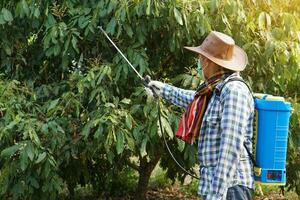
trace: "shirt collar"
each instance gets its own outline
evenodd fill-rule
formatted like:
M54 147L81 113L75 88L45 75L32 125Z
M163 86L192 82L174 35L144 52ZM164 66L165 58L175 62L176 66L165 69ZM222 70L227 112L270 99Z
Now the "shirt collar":
M224 77L224 78L216 87L217 90L220 90L224 85L227 81L228 80L234 77L240 77L239 73L237 72L235 72L231 74Z

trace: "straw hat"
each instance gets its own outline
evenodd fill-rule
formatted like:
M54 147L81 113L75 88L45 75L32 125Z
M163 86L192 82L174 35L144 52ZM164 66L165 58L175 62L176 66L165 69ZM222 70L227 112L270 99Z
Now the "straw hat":
M248 60L247 55L244 50L237 46L234 41L231 37L225 34L216 31L212 31L205 39L201 45L196 47L184 47L184 48L202 55L218 65L231 70L236 71L240 71L244 70L247 64Z

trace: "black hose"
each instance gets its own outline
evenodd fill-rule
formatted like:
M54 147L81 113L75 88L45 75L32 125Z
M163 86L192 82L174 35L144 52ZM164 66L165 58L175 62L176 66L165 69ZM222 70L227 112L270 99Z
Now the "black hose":
M200 180L200 178L196 176L187 170L178 162L173 154L170 149L167 143L167 142L162 126L161 113L160 100L157 101L158 111L158 118L159 122L160 130L162 134L165 145L168 151L168 152L172 158L173 160L177 165L182 170L187 174L194 178L198 180Z

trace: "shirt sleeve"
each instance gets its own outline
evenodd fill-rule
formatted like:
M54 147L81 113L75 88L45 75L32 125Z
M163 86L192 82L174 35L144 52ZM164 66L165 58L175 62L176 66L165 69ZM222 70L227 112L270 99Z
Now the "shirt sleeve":
M242 85L233 82L226 85L223 90L220 97L220 101L223 108L221 116L220 131L221 131L220 150L218 159L218 163L213 177L211 182L209 191L211 191L211 193L207 195L207 200L220 200L226 195L229 184L232 180L237 169L240 154L243 147L243 143L248 122L252 113L254 109L254 105L252 96L248 89Z
M179 88L166 84L165 85L163 89L162 96L162 97L169 102L176 105L180 107L187 108L187 107L192 101L194 97L195 93L195 91L191 90L186 90Z

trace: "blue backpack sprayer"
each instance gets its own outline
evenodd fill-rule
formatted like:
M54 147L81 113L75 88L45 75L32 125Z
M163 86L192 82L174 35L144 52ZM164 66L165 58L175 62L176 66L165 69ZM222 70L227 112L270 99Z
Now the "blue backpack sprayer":
M254 122L254 154L251 154L245 145L244 145L248 153L254 164L254 172L256 181L262 184L285 185L286 181L286 162L287 146L289 122L290 116L292 109L291 104L287 102L281 97L277 97L265 94L254 94L255 108L256 112ZM144 86L147 86L150 81L150 76L143 78L114 43L103 29L100 26L99 28L105 36L116 49L143 82ZM184 168L176 159L172 153L167 143L162 127L159 102L158 100L158 118L160 127L167 150L175 162L184 172L197 179L199 178ZM242 81L248 86L242 79L230 79L226 82L233 81Z
M244 145L254 165L254 170L255 180L261 184L268 185L275 185L284 186L286 182L286 160L288 136L289 121L292 108L290 103L285 101L283 97L274 96L266 94L254 93L253 96L255 104L255 117L253 125L254 141L253 148L254 155L250 153L247 147ZM240 81L247 85L250 91L251 91L250 87L240 78L234 78L227 80L223 86L230 81Z
M288 132L290 115L292 110L291 104L287 102L281 97L277 97L270 95L260 94L255 97L256 118L254 123L255 143L255 156L257 165L255 168L255 180L263 184L285 185L286 181L286 156L287 152Z

